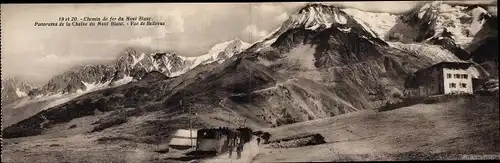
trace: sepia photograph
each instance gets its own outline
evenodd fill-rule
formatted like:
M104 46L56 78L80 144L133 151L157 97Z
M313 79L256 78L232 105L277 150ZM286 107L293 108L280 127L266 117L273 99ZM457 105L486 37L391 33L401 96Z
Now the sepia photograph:
M1 116L2 162L9 163L238 163L382 161L500 160L500 139L497 0L470 0L466 1L325 1L303 2L221 2L103 3L1 3Z

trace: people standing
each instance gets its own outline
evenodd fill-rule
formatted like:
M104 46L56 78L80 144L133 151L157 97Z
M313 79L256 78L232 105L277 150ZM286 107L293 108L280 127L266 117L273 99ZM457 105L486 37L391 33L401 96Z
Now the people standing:
M237 132L236 134L234 131L231 131L231 137L229 145L229 158L232 158L232 153L235 147L236 147L236 143L238 142Z
M229 158L233 157L232 156L233 148L234 150L235 141L233 138L230 142L229 149Z
M237 159L240 159L241 158L241 154L243 151L243 145L244 145L243 141L239 141L237 148Z

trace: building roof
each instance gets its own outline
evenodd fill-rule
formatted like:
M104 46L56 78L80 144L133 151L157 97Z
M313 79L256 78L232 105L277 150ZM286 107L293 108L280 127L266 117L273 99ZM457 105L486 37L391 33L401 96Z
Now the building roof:
M197 133L197 129L193 129L191 135L189 129L179 129L173 136L172 134L173 138L170 141L169 145L186 146L190 146L192 142L194 146L196 143ZM191 139L191 143L190 141Z
M472 67L473 63L467 62L448 62L444 61L446 62L440 62L436 64L432 65L428 67L417 71L415 74L424 73L426 72L430 69L435 68L446 68L463 69L468 69L471 65Z
M462 69L466 69L473 65L473 63L467 62L442 62L438 63L432 66L436 66L442 68L453 68Z

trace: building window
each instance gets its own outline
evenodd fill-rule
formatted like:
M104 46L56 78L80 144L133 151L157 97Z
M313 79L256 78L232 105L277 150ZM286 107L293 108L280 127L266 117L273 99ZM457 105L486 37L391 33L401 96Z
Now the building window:
M461 83L461 88L467 88L467 84L465 83Z
M469 78L468 77L468 75L466 74L462 74L462 78L465 79Z
M449 88L456 88L456 83L450 83L449 86Z
M452 76L449 72L447 75L447 78L451 78Z
M458 79L459 77L460 79L460 74L454 74L454 78Z

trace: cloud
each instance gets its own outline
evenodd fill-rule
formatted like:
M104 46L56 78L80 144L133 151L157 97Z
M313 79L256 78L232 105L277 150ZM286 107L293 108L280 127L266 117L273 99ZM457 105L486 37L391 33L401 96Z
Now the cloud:
M283 22L289 18L289 17L288 13L284 12L282 14L278 15L275 19L280 22Z
M259 30L256 25L248 25L244 30L243 32L249 34L250 34L254 37L258 37L260 38L265 36L269 33L267 31L263 30Z
M154 38L152 37L140 37L142 38L138 38L130 40L124 42L124 44L134 45L143 46L147 46L152 44L154 40Z
M98 61L112 60L116 58L112 56L92 56L72 55L63 55L49 54L39 58L35 58L33 61L36 63L48 63L61 65L62 64L66 65L71 65L71 64L84 62L91 61L89 62Z
M46 55L42 58L45 59L50 60L54 59L58 59L59 57L57 55L53 54L48 54L50 55Z
M104 44L113 45L117 45L121 43L122 43L122 41L114 40L115 39L111 39L109 40L100 40L86 41L83 43L88 44Z
M165 26L158 26L157 29L157 33L159 37L164 37L166 33L183 33L185 29L184 27L184 23L183 12L176 10L166 11L162 10L158 10L155 15L158 20L167 22Z

